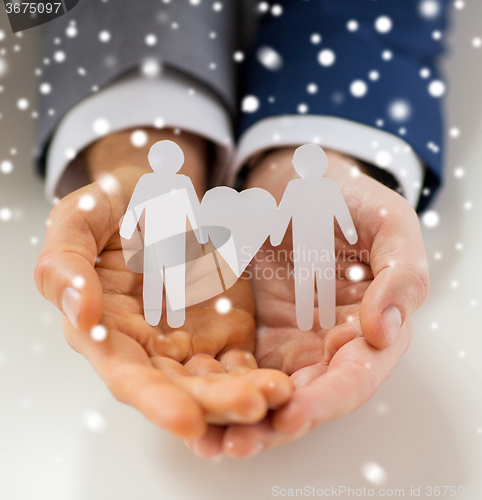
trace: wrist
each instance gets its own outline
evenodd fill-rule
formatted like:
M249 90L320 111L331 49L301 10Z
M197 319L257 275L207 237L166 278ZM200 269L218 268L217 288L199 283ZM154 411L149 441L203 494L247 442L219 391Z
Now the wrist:
M246 178L245 188L259 187L264 189L271 193L279 203L289 181L298 178L292 164L292 159L296 148L284 148L271 151L251 167ZM331 150L326 149L325 152L328 158L328 168L323 177L334 179L338 184L342 183L342 179L353 177L358 173L364 173L364 168L363 164L352 158Z
M147 142L142 146L138 147L133 144L131 138L133 130L123 130L104 137L87 147L73 162L81 162L88 173L91 183L116 170L123 167L136 168L141 173L153 172L148 161L148 154L152 145L159 141L170 140L177 143L184 152L185 161L180 173L190 177L198 195L202 195L206 188L207 164L207 143L204 139L185 132L178 134L169 129L143 128L147 136Z

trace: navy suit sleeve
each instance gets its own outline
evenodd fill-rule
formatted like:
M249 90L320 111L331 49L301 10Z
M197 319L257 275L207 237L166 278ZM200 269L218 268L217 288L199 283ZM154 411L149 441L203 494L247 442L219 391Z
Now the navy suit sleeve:
M241 96L255 95L261 103L255 112L241 113L240 134L258 121L273 116L303 113L338 117L376 127L401 137L411 146L426 166L425 184L419 210L425 207L441 183L443 158L443 130L441 104L444 86L436 67L436 59L443 51L444 33L447 23L448 0L286 0L278 2L284 8L281 15L267 14L262 21L257 40L244 65L241 92ZM282 66L260 64L258 54L261 47L271 47L281 56ZM329 57L320 64L320 52L327 49L336 56L332 65ZM389 18L390 22L378 21L382 31L376 29L376 22L381 16Z

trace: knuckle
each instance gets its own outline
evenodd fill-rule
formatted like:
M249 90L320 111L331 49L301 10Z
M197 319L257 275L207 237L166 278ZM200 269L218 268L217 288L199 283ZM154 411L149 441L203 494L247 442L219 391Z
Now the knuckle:
M429 293L430 287L430 278L426 266L422 264L415 265L411 268L407 269L407 279L409 283L410 287L414 292L413 301L417 308L421 306L427 297Z

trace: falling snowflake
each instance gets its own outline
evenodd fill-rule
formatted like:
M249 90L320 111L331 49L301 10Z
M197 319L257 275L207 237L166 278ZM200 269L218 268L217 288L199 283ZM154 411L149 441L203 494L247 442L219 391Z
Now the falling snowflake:
M11 220L12 216L12 212L10 208L5 207L0 209L0 220L5 222Z
M374 462L368 462L362 465L362 473L365 478L371 483L375 485L380 485L384 483L387 478L386 473L381 466Z
M0 171L4 174L10 174L13 170L13 163L9 160L5 160L0 163Z
M445 91L445 84L440 80L434 80L429 84L428 89L428 91L430 95L436 98L442 97L444 95Z
M106 427L106 422L104 417L98 412L94 410L88 410L83 413L82 420L85 426L91 431L95 433L101 433L105 431Z
M393 57L393 53L389 50L384 50L382 53L382 59L386 61L388 61L392 59Z
M426 79L430 77L431 73L429 69L427 68L422 68L419 73L421 78Z
M66 59L66 57L65 52L61 51L56 51L58 52L55 52L53 57L54 59L57 63L61 63L65 61Z
M81 288L84 287L85 283L85 278L81 276L75 276L72 281L73 286L77 288Z
M323 66L327 67L333 65L336 59L336 56L333 50L329 49L324 49L319 52L318 57L318 62Z
M109 31L104 31L106 30L99 32L99 39L102 43L106 43L110 41L111 39L111 35Z
M40 92L41 93L45 95L50 93L52 89L51 85L48 83L42 83L39 88Z
M321 43L322 39L321 35L317 33L314 33L310 36L310 40L312 44L317 44Z
M78 203L78 208L85 211L89 211L93 209L95 205L95 200L93 196L88 194L82 196L81 197Z
M387 16L380 16L375 20L375 24L374 25L376 30L380 33L385 34L392 30L392 26L393 24L391 19Z
M435 211L434 210L431 210L427 211L423 214L421 219L423 224L428 228L432 228L436 227L439 223L440 222L440 218L439 214Z
M353 32L358 30L359 26L358 21L354 20L349 20L347 23L347 30Z
M355 282L359 282L363 280L365 276L365 272L362 266L356 265L352 266L347 269L347 278L351 281Z
M77 28L75 25L71 25L67 27L66 32L66 36L70 38L73 38L77 36L78 32Z
M159 117L154 120L154 124L155 128L160 129L164 127L165 125L165 121L163 118Z
M393 159L391 153L385 150L381 150L375 154L375 164L380 167L385 168L391 165Z
M17 101L17 107L21 110L26 110L29 106L29 102L26 98L22 98Z
M131 138L131 143L136 147L141 147L145 146L148 140L148 136L146 132L142 130L135 130L131 135L130 140Z
M309 83L307 87L307 91L309 94L313 94L317 93L318 89L318 86L314 83Z
M91 329L90 334L92 339L97 342L101 342L105 340L107 337L107 329L102 325L97 325Z
M439 16L441 10L441 6L438 0L423 0L419 3L419 7L418 9L421 16L426 19L433 19Z
M263 66L272 71L275 71L280 69L283 63L283 60L281 56L277 51L270 47L265 46L260 48L259 48L256 55L258 60Z
M237 51L233 54L233 58L235 62L242 62L245 58L245 56L243 52L241 51Z
M251 113L256 112L259 108L259 104L260 106L259 100L256 96L250 95L243 97L243 99L241 105L241 110L244 112Z
M232 304L230 300L228 298L222 297L216 301L215 306L216 311L221 314L227 314L232 308Z
M154 46L157 42L157 38L156 35L152 34L148 34L145 38L145 41L146 45L150 46Z
M97 118L93 123L93 129L96 134L100 136L107 134L110 130L110 125L108 120L104 118Z
M360 98L366 95L368 88L367 84L362 80L356 80L351 83L350 87L350 91L353 96L357 98Z
M264 1L258 4L258 11L261 13L266 13L269 9L269 3Z
M152 78L153 77L157 76L161 73L161 69L162 71L161 65L157 59L153 58L149 58L145 60L144 60L141 65L141 71L144 76Z
M409 119L411 115L412 110L410 104L406 100L398 99L391 102L388 107L388 114L392 120L399 122L405 121Z

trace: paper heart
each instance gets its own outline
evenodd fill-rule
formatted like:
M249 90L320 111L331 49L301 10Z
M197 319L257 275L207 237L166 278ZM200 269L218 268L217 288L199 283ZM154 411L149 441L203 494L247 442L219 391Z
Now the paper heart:
M207 192L203 198L201 205L202 220L201 225L209 228L209 236L214 245L236 275L239 278L269 236L277 215L277 205L275 199L265 190L258 188L252 188L239 192L229 187L216 187ZM225 234L221 228L227 228L231 233L231 239L226 243Z

